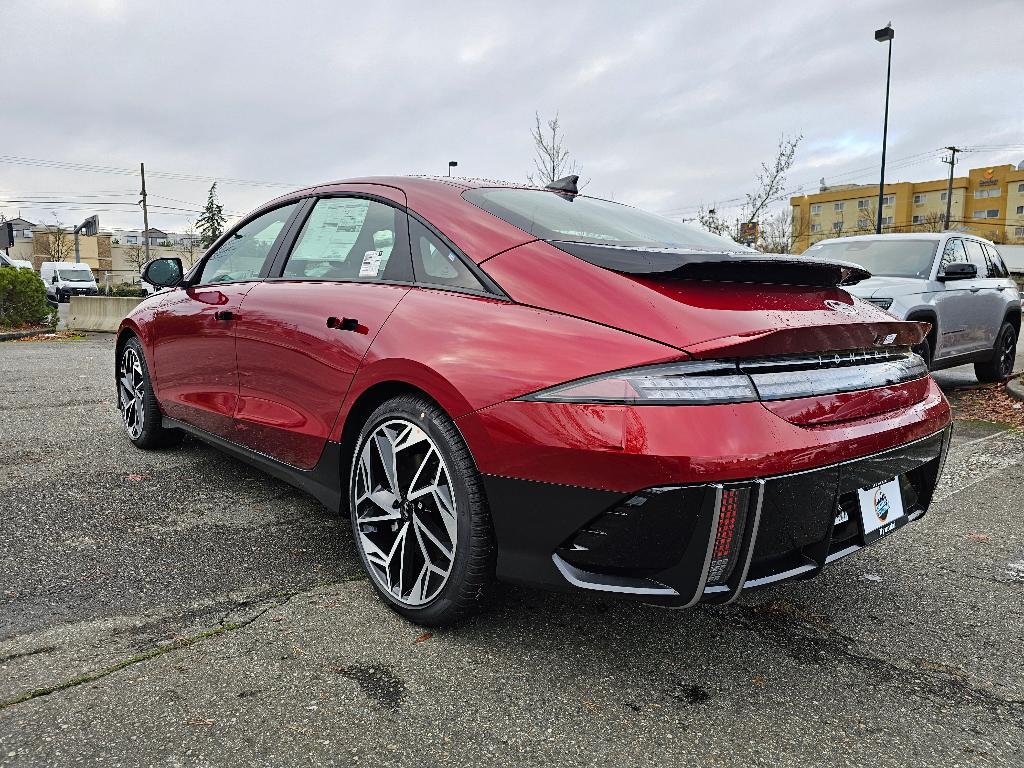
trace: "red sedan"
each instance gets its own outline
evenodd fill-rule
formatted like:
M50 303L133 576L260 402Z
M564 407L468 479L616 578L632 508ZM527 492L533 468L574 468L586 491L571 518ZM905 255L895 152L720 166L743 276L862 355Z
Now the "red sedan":
M896 319L842 289L869 275L852 264L759 254L720 237L625 206L581 195L572 176L543 189L439 179L368 178L303 189L264 205L219 239L185 274L178 259L158 259L145 266L144 278L160 288L122 322L116 345L117 399L129 437L140 449L166 445L188 432L301 488L350 518L354 542L375 589L389 606L417 623L441 626L481 606L496 579L566 590L598 590L674 606L733 601L742 590L789 578L811 578L826 566L925 514L949 443L950 408L912 347L922 341L928 326Z

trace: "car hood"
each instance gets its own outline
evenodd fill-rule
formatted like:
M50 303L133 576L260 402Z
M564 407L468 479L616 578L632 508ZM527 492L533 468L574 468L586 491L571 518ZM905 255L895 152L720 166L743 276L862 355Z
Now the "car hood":
M702 279L680 279L669 273L627 274L586 261L540 240L508 250L482 262L482 266L513 300L617 328L676 347L695 357L744 357L870 348L882 344L915 345L923 338L924 329L919 323L898 321L884 311L854 297L836 285L799 285L755 282L756 274L745 278L743 272L734 269L725 280L713 273L702 274Z
M915 278L888 276L873 276L846 289L852 294L862 298L873 298L877 297L888 298L921 293L925 290L926 281L919 278Z

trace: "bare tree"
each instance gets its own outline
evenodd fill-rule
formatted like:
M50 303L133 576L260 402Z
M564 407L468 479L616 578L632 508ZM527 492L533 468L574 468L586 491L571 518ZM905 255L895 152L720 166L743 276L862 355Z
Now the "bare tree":
M64 262L68 261L74 252L74 247L72 239L69 234L57 217L55 215L55 224L47 228L47 260L55 262Z
M125 260L134 268L133 283L135 277L138 277L141 273L142 268L146 262L145 250L143 245L139 244L131 244L125 247Z
M192 267L197 259L202 253L199 242L199 235L196 230L194 222L189 222L185 227L181 238L178 243L177 249L185 270L187 270Z
M798 240L802 239L808 232L808 222L801 215L798 208L792 212L781 210L764 220L759 228L759 238L758 247L762 252L783 254L792 253Z
M761 162L761 171L757 178L757 190L746 195L747 202L744 214L747 222L754 222L768 206L784 197L783 190L787 174L794 162L797 148L803 137L802 134L793 137L782 136L779 140L776 156L771 164Z
M756 181L757 185L754 192L745 194L746 202L732 223L718 214L714 208L699 207L698 218L700 224L711 232L728 237L740 242L740 222L754 223L765 214L773 204L785 199L784 188L787 174L793 165L797 148L803 137L799 135L792 137L783 135L779 140L776 155L771 163L762 162ZM771 248L780 248L784 236L792 243L792 224L786 211L765 218L765 225L759 228L761 235L757 246L764 249L763 232L771 231Z
M536 173L528 174L528 179L531 184L543 186L566 176L574 174L579 175L577 162L569 159L570 153L565 144L565 139L560 126L558 112L552 119L545 121L546 131L537 112L535 116L535 126L531 131L531 136L534 142L535 152L534 164Z
M944 213L932 212L918 216L918 221L910 224L909 231L930 232L941 232L946 230Z

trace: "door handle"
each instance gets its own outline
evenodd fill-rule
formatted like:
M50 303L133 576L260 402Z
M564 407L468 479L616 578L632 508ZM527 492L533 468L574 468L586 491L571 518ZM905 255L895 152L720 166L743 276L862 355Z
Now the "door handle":
M214 315L215 319L222 321L230 321L234 319L234 315L232 311L228 310L215 311Z
M355 331L358 329L359 325L358 319L345 317L341 318L333 316L327 318L326 326L335 330L349 331Z

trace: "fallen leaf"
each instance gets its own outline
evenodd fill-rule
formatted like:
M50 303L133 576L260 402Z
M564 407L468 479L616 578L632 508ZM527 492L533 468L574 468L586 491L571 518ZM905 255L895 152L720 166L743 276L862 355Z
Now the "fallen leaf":
M419 636L412 642L415 644L421 643L429 639L434 635L430 632L425 632Z
M140 474L133 474L135 473L127 475L126 479L130 481L137 482L141 481L145 478Z
M967 538L970 540L981 543L986 543L991 541L991 537L986 534L972 532L967 534Z

